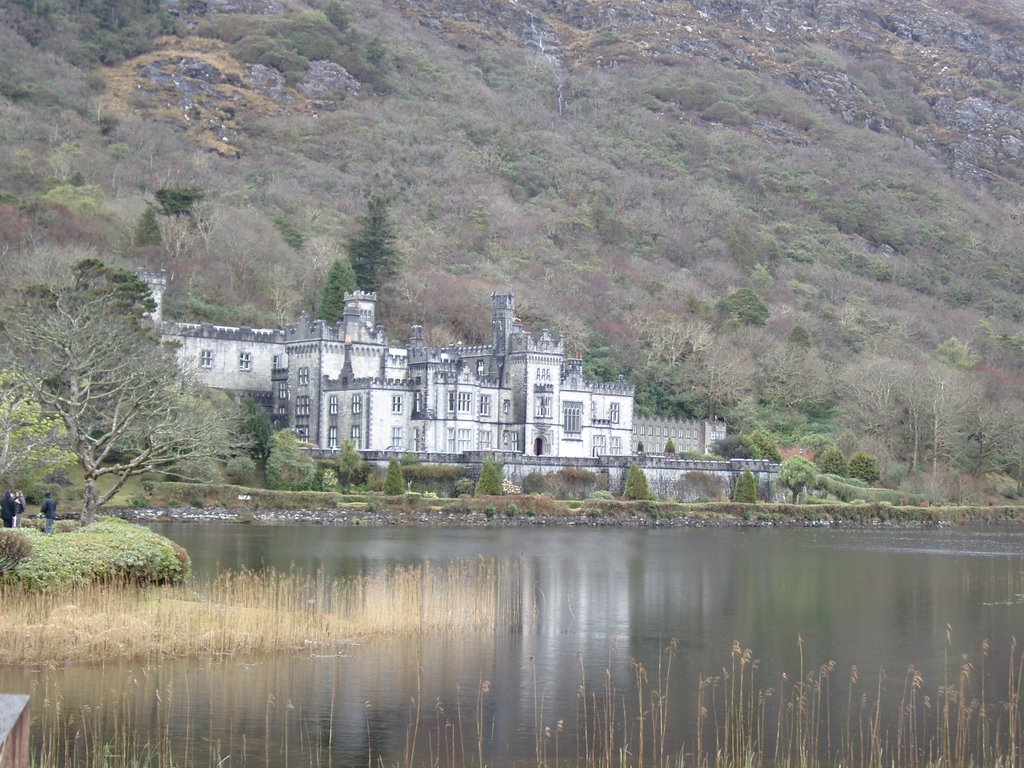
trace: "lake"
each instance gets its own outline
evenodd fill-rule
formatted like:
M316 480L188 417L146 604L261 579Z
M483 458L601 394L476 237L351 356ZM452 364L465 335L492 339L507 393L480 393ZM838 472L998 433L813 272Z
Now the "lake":
M526 527L490 528L278 526L203 523L151 525L189 550L197 577L212 576L219 568L274 568L343 577L417 563L486 558L516 563L529 621L521 631L387 640L260 658L21 669L0 667L1 690L59 698L69 713L85 707L119 714L146 740L171 735L181 764L210 765L534 765L568 760L605 739L627 738L631 765L643 759L638 733L655 709L664 721L664 751L689 754L695 747L701 679L706 710L723 705L730 685L768 698L744 705L766 733L777 729L779 705L797 695L826 720L814 744L830 756L854 749L851 722L872 720L889 734L890 747L926 756L943 736L940 716L950 697L994 721L987 736L972 719L964 750L1020 730L1007 688L1021 661L1013 640L1024 632L1024 527L890 528L686 528ZM914 741L898 744L901 716L924 729ZM733 657L734 641L751 655ZM714 729L704 722L705 751Z

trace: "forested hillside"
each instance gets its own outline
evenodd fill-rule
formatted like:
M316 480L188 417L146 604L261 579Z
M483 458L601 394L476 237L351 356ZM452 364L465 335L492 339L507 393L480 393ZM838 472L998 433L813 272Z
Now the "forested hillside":
M0 287L47 280L87 254L124 266L168 269L167 313L179 319L268 326L317 310L325 275L366 225L369 199L384 200L399 261L381 280L382 320L398 342L419 322L433 344L488 339L490 291L512 289L526 326L557 330L598 379L627 373L645 413L725 417L736 434L762 433L779 445L877 455L885 484L934 497L1017 496L1024 465L1024 266L1021 255L1024 167L1024 15L1016 1L890 4L846 1L694 0L690 2L493 0L211 0L203 2L132 0L0 0ZM731 447L756 454L757 440Z

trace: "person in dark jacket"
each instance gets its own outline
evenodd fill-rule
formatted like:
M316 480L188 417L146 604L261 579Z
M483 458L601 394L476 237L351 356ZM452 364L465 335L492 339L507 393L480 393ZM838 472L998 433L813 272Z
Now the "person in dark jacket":
M11 490L7 490L0 499L0 518L2 518L3 527L8 528L13 527L14 519L16 512L14 495Z
M45 491L40 510L44 518L44 534L51 534L53 523L57 516L57 505L50 491Z

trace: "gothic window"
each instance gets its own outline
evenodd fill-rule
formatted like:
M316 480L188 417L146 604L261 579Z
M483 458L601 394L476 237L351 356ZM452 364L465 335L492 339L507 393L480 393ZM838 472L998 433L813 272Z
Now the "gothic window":
M403 427L399 426L393 426L391 432L391 443L390 447L393 449L400 450L403 448L403 442L404 438L403 431Z
M471 441L472 429L460 428L458 431L458 452L464 452L472 449L472 443Z
M471 410L472 394L468 392L460 392L458 395L458 411L461 413L469 413Z
M423 407L423 393L420 391L416 391L414 395L414 414L417 414L421 412Z
M536 409L535 414L537 418L551 418L551 396L547 395L538 395L536 401Z
M595 435L593 439L593 456L597 457L606 453L606 444L604 435Z
M352 397L351 406L351 410L353 414L360 414L362 410L362 394L354 394Z
M567 402L563 404L563 428L568 433L581 433L582 423L583 402Z
M310 372L309 367L301 367L298 371L298 385L309 385Z
M614 455L618 455L622 453L622 446L621 437L617 436L612 436L610 439L610 453Z
M328 448L335 451L338 447L338 428L335 426L330 426L328 430Z
M491 395L480 395L479 400L479 416L488 417L491 415Z
M278 397L283 400L288 398L288 386L286 382L280 382L278 386Z
M479 450L490 450L492 447L492 434L491 430L480 430L479 435Z
M304 425L296 426L296 433L299 440L303 442L308 442L309 436L309 430L308 426Z
M247 351L239 352L239 370L242 371L248 372L252 370L252 353Z
M481 359L477 361L477 376L482 377L485 372L485 361Z
M510 411L510 399L504 399L502 405L502 409L503 413L507 415Z
M209 369L213 367L213 350L203 349L200 354L200 363L202 368Z
M401 414L402 412L403 405L402 401L403 399L401 395L393 395L392 398L391 410L393 414Z
M620 403L611 403L609 409L609 418L612 423L619 423L620 419Z
M331 395L329 398L329 415L338 415L338 395Z
M360 447L361 433L361 425L353 425L351 428L350 437L353 443L354 447L358 448Z
M296 416L308 416L310 412L310 398L307 396L301 396L296 398Z
M456 393L453 391L448 391L448 411L455 411Z
M450 453L456 453L456 430L453 428L447 428L447 445L446 450Z

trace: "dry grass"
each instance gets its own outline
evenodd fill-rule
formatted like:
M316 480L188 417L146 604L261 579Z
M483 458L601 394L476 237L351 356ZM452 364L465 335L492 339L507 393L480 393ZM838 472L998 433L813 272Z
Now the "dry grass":
M316 645L329 645L361 637L517 627L520 620L519 580L517 574L492 561L479 559L467 562L394 569L380 574L336 581L296 573L248 572L223 574L210 583L189 582L182 586L145 589L129 586L92 586L61 593L27 593L9 586L0 591L0 647L5 648L5 664L57 664L127 658L138 659L268 653Z

